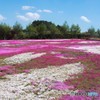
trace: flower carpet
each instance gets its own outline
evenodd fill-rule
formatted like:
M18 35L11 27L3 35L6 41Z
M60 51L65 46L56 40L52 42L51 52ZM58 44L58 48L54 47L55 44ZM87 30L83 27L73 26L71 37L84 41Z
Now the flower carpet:
M45 39L43 40L0 40L0 100L100 100L100 41L89 40L79 39Z

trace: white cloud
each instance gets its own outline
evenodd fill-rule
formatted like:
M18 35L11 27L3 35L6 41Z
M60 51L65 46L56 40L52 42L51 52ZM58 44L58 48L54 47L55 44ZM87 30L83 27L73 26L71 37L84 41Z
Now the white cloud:
M51 10L44 9L43 12L49 13L53 13L52 12Z
M0 14L0 21L2 21L6 19L5 17Z
M80 17L81 19L82 20L87 23L88 23L92 22L85 16L82 16Z
M17 18L23 21L27 21L30 20L26 17L21 15L17 15Z
M43 12L48 13L52 13L52 11L47 9L42 10L40 9L36 11L39 12Z
M33 6L22 6L22 10L30 10L34 8Z
M41 16L37 13L28 12L27 14L26 12L26 17L32 19L39 19L40 17Z
M40 18L40 15L37 13L28 12L24 15L17 15L17 18L23 21L28 21L35 20Z

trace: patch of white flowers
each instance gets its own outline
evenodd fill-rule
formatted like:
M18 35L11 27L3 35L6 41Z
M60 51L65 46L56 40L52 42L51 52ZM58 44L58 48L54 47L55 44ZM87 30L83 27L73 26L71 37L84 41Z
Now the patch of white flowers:
M74 47L76 46L66 47L69 48L78 50L82 50L86 52L90 52L96 54L100 54L100 46L99 45L87 46L89 45L85 46L81 46L77 47L78 46Z
M65 94L69 94L74 91L71 90L64 90L58 91L60 90L51 89L46 86L49 86L52 82L50 80L56 81L60 81L62 82L67 79L73 78L75 77L70 77L70 75L81 73L83 72L84 68L83 68L81 63L75 63L73 64L66 64L62 66L49 66L48 68L34 69L30 70L30 72L28 73L24 73L12 75L8 75L4 76L8 79L4 80L0 80L0 100L48 100L57 98ZM43 81L46 79L46 80L44 83ZM77 92L76 90L75 92Z
M41 56L47 54L45 53L38 53L34 54L33 52L29 52L27 53L23 53L12 56L4 59L3 62L3 63L12 65L15 64L19 64L29 61L33 59Z

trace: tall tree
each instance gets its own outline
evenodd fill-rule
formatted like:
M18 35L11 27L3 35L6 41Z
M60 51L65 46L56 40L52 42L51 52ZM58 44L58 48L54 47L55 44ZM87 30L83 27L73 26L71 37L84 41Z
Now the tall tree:
M73 34L80 34L81 30L78 24L77 25L73 24L70 29L70 32Z
M9 39L9 38L11 34L11 27L8 25L4 23L1 23L0 26L0 39Z
M97 37L100 38L100 29L98 29L96 33L97 33Z
M12 33L14 37L14 39L20 39L24 37L23 28L21 25L21 23L20 25L17 21L14 26L13 24L13 26Z
M70 28L66 21L65 21L63 25L62 26L58 25L57 27L60 31L62 36L62 38L68 38L68 35L70 31Z
M89 37L94 37L96 34L95 29L96 28L92 27L88 29L88 34L91 36Z
M70 29L70 34L71 32L70 37L73 38L79 38L80 36L81 30L78 24L77 25L73 24L72 25Z
M25 33L26 37L26 38L30 38L33 39L38 37L38 34L36 29L37 28L33 27L31 24L27 26L25 30L26 35Z

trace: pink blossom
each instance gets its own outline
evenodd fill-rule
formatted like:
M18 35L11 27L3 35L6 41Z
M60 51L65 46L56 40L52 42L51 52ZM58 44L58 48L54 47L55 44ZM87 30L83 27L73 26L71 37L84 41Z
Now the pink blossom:
M22 72L28 73L31 71L27 69Z
M59 90L65 90L71 88L73 88L73 86L69 86L67 85L63 82L59 81L57 81L53 82L53 84L51 86L52 89Z

